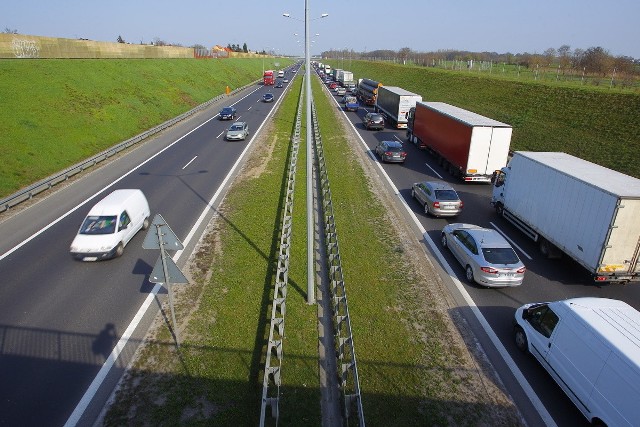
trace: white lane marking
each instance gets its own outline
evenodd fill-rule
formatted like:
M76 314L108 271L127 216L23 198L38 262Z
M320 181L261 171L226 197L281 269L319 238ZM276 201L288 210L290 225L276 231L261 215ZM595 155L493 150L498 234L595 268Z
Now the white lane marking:
M404 141L400 139L397 135L394 134L394 138L399 142L403 144L404 142Z
M247 110L247 111L251 109L252 107L251 105Z
M504 232L492 222L490 222L491 226L494 228L501 234L510 242L512 246L516 247L522 254L530 260L534 259L518 245Z
M518 382L547 427L556 427L557 425L518 367L502 344L497 336L467 291L459 280L451 267L447 262L414 213L400 194L398 190L380 163L375 163L389 184L411 218L422 234L425 241L436 255L442 266L446 270L457 289L458 290L499 353L515 378ZM352 122L348 120L349 124L354 130L365 150L370 151L366 143L357 130ZM341 111L344 116L347 116L345 112Z
M77 424L91 401L117 359L120 353L125 346L162 286L161 284L156 284L141 306L131 322L83 396L65 424L65 427L71 427ZM239 165L262 128L276 109L272 108L266 116L254 135L236 161L218 189L202 212L200 216L183 242L183 247L188 247L191 240L220 195L224 187L234 174ZM202 126L210 120L207 121L185 134L167 147L138 166L128 173L110 185L111 186L131 173L150 160L178 142ZM174 263L179 260L184 250L180 250L175 253L173 257ZM79 206L68 212L65 216L77 209ZM285 97L282 97L274 104L276 105ZM241 99L241 100L252 94L255 90Z
M437 176L441 179L443 179L443 177L434 169L427 163L424 164Z
M194 156L182 169L183 170L187 168L198 156Z
M223 130L216 138L217 139L221 137L219 136L222 136L226 131L227 130Z

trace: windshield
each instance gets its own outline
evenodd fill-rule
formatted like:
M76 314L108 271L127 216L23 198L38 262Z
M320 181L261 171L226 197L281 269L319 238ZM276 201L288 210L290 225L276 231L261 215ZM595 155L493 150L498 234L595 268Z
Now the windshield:
M520 261L516 254L512 248L483 248L482 250L484 257L486 261L492 264L516 264Z
M221 112L224 114L228 114L232 113L232 109L230 108L223 108Z
M80 234L91 235L112 234L115 232L116 224L116 216L88 216L85 220L80 229Z
M242 131L243 129L244 128L240 125L232 125L229 130L232 131Z
M453 190L435 190L435 193L436 199L446 201L457 201L458 197L457 193Z

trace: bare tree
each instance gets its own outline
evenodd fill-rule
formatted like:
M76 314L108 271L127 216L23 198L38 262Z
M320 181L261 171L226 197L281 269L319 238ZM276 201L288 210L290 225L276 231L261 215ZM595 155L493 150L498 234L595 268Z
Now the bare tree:
M552 48L547 48L549 49L545 50L544 55L546 61L546 65L549 66L555 62L557 53L556 54L556 49Z
M15 29L11 29L7 27L5 27L5 31L4 29L3 33L10 34L18 34L18 31Z

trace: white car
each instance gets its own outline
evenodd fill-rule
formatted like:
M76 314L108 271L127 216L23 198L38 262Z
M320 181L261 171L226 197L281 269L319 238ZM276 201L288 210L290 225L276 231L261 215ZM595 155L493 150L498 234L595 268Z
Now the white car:
M249 134L249 130L247 122L236 122L231 125L227 131L226 136L225 135L226 140L244 140Z
M441 237L442 247L447 247L465 270L466 279L471 283L475 282L482 286L489 287L499 287L518 286L522 284L526 268L508 242L500 233L493 229L481 227L473 224L454 223L446 225L442 230Z

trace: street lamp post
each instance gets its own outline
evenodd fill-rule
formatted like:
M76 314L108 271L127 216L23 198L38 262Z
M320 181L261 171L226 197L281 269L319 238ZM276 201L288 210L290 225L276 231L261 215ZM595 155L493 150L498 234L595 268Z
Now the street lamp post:
M307 154L306 169L306 183L307 195L306 199L307 217L307 304L315 304L314 267L314 224L313 201L313 172L311 118L311 101L312 97L311 90L310 55L310 42L309 29L310 25L309 12L309 0L305 0L305 80L306 114L306 150ZM291 18L290 14L284 12L283 17ZM325 18L329 14L323 13L319 18Z

